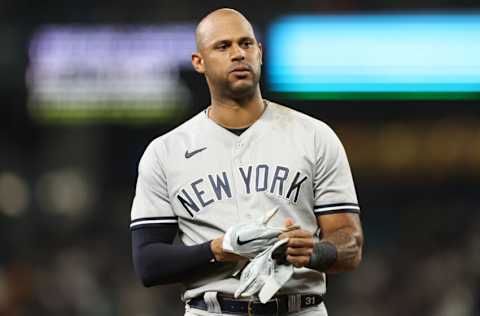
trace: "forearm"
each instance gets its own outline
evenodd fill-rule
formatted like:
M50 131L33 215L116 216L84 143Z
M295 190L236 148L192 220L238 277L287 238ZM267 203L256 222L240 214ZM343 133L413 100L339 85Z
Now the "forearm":
M209 242L193 246L189 246L178 244L172 245L177 229L174 225L164 225L160 227L148 228L143 228L132 231L132 253L135 270L142 282L146 287L162 284L182 282L193 275L198 271L208 268L213 264L209 262L213 257Z
M197 271L204 269L211 265L210 261L213 256L210 250L209 243L192 246L178 245L173 245L157 242L133 248L133 259L136 272L143 284L147 287L164 284L181 282L186 280Z
M340 272L349 271L355 269L361 261L362 253L363 239L361 233L352 227L344 227L338 229L324 237L320 242L328 242L335 246L336 250L336 259L326 270L326 272Z

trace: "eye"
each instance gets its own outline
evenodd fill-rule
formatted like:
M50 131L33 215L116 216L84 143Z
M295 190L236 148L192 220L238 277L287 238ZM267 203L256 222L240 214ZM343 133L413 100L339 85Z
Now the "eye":
M247 48L251 47L253 44L254 43L250 41L246 41L242 43L242 47Z
M221 43L219 44L215 47L219 50L224 50L229 46L225 43Z

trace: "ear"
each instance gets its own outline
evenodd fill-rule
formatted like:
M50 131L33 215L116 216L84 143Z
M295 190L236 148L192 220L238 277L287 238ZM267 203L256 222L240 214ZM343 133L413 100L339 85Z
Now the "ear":
M260 59L260 66L263 65L263 48L262 43L258 42L258 53L260 56L259 55Z
M199 52L195 52L197 53L192 53L192 59L191 61L194 68L196 72L201 73L201 74L205 73L205 69L203 59Z
M261 43L259 41L258 45L259 49L260 65L263 65L263 48Z

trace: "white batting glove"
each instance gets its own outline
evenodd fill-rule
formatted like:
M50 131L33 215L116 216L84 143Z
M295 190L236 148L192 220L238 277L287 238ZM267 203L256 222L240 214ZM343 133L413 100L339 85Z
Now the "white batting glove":
M225 233L222 246L224 251L240 255L251 259L272 245L277 241L280 234L285 231L285 227L275 227L266 225L268 222L279 209L275 208L267 213L261 221L252 223L235 225L229 228Z
M285 245L288 241L288 239L283 239L278 241L272 246L260 254L251 261L242 272L240 280L240 284L234 295L237 299L239 296L246 297L252 296L259 293L259 298L262 303L264 303L271 299L280 288L289 280L293 273L293 265L278 265L272 257L272 253L277 249Z
M265 284L261 289L258 296L259 296L260 301L264 304L271 299L286 282L292 277L294 270L293 264L282 264L280 265L275 263L272 270L270 274L265 280Z
M240 255L251 259L275 243L278 239L277 237L283 232L282 228L267 227L262 224L253 223L251 224L244 224L236 225L228 229L223 240L223 247L224 251Z

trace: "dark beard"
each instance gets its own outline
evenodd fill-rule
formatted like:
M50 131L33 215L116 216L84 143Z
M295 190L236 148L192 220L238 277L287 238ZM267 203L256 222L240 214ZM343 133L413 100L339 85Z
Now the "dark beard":
M259 84L260 72L258 75L254 75L253 81L252 85L248 85L240 87L235 87L227 80L222 82L221 87L221 93L224 97L235 100L243 100L252 98L254 96Z

